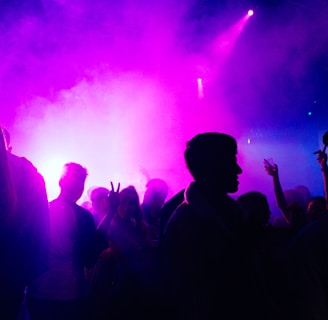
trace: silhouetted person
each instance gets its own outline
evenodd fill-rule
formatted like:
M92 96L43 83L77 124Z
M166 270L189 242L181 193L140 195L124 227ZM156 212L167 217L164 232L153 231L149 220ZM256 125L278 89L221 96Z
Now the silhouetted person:
M13 319L17 319L20 304L24 294L24 288L35 278L47 270L48 264L49 222L48 201L43 177L39 174L31 162L24 158L16 156L11 153L10 140L9 133L4 129L0 128L0 249L0 318L9 320Z
M115 282L115 263L108 243L107 236L110 224L116 213L119 202L118 197L119 185L116 192L113 189L113 184L112 187L112 191L103 187L96 187L91 190L89 196L92 203L92 211L96 226L96 240L97 260L91 271L89 278L91 299L92 297L93 318L94 320L108 319L109 315L109 308L110 293L114 280Z
M80 198L84 190L84 186L87 175L87 171L80 164L74 163L65 164L59 181L60 191L58 198L50 202L50 234L51 236L49 262L50 260L49 270L38 278L29 289L29 306L31 319L54 319L59 320L88 319L89 313L88 289L85 274L86 270L91 268L95 260L95 225L91 213L76 204Z
M151 269L152 265L151 263L150 238L147 224L145 223L142 210L140 206L138 193L132 185L123 189L119 194L119 204L116 215L111 222L108 233L108 239L110 248L117 267L117 274L116 281L111 300L111 319L128 319L132 317L144 319L149 310L149 291L152 279Z
M242 226L242 215L239 205L226 193L235 193L238 188L238 175L243 172L237 163L237 145L235 139L229 135L218 133L205 133L197 135L187 143L187 147L184 154L187 166L195 181L190 184L185 193L185 202L179 206L172 216L167 225L164 236L164 249L169 287L168 295L171 299L172 314L170 318L179 319L250 319L250 310L249 299L252 295L247 286L245 273L247 273L240 238Z
M141 206L144 213L144 217L148 224L152 240L158 240L160 235L160 211L164 203L168 193L168 186L166 182L162 179L154 178L156 179L151 179L147 182L146 186L146 190L144 196Z
M327 214L309 224L299 232L292 244L291 248L288 254L288 287L286 302L286 307L288 311L289 319L312 320L323 320L328 318L328 276L327 272L328 268L328 216Z
M93 187L90 193L90 199L92 206L91 211L93 215L96 227L99 227L109 212L109 196L110 192L107 188L103 187Z
M326 208L328 211L328 179L327 160L327 155L324 151L320 151L318 154L317 160L320 166L322 174L323 179L324 195L326 202Z
M243 194L238 197L237 201L240 205L244 215L245 224L244 229L244 242L249 253L251 271L250 276L252 280L251 283L256 293L256 299L258 303L257 314L260 319L283 319L283 306L282 301L285 288L285 273L286 249L293 234L288 228L277 228L268 223L271 213L268 201L266 196L259 192L253 191Z
M301 230L294 240L290 248L288 259L288 289L286 303L289 319L312 320L321 320L328 319L328 224L328 215L324 213L321 217L317 217L314 221ZM322 171L325 194L327 200L327 179L328 175L327 154L323 151L319 151L317 159Z
M110 193L109 189L102 187L96 187L91 190L90 194L90 198L92 205L92 212L96 228L96 235L98 250L99 253L108 247L107 238L107 234L110 223L115 213L116 212L111 212L110 208L110 204L109 197Z
M276 202L289 228L295 233L299 230L305 225L306 221L305 212L306 214L306 204L309 199L304 199L305 194L304 192L304 188L297 190L298 189L287 190L283 191L280 181L278 168L277 164L272 165L266 161L264 166L266 171L268 175L272 176L273 181L274 191Z
M250 238L251 245L258 245L263 239L266 235L266 232L269 227L269 220L271 213L269 205L266 197L263 193L253 191L244 194L238 197L237 201L240 205L244 215L245 230Z
M312 198L311 198L309 202L307 207L306 216L307 222L311 222L317 219L318 219L324 215L327 214L328 211L327 210L325 197L321 196L317 196Z

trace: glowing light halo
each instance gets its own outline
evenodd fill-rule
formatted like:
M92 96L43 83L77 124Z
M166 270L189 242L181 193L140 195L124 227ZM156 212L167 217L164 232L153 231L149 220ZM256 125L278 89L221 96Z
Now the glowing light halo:
M252 9L248 10L248 13L247 13L249 17L254 15L254 11Z

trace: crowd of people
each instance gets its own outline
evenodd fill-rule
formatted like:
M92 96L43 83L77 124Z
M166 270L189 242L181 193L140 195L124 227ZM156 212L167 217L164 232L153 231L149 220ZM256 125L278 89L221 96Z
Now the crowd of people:
M168 200L168 183L162 179L148 179L142 201L135 187L105 186L94 187L88 191L90 203L76 204L83 194L88 173L82 165L74 162L66 163L59 178L60 193L56 199L48 203L44 180L29 160L13 155L8 130L0 128L0 186L1 190L0 247L2 258L0 264L0 319L17 320L20 315L22 300L26 301L28 316L30 320L84 320L107 319L111 320L140 319L210 320L251 319L304 319L319 320L328 319L328 199L328 176L327 155L324 150L317 151L317 161L322 172L324 197L313 197L303 189L290 194L282 189L277 165L265 161L265 171L272 177L274 194L284 223L270 224L270 209L266 195L256 190L241 195L235 201L230 194L237 192L242 169L237 162L237 142L232 136L222 133L210 132L198 134L187 142L184 154L186 165L193 178L192 183Z

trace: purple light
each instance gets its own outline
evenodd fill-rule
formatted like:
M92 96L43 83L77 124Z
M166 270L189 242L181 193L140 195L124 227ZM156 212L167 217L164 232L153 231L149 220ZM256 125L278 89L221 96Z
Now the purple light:
M253 16L254 15L254 11L250 9L249 11L248 9L248 16Z

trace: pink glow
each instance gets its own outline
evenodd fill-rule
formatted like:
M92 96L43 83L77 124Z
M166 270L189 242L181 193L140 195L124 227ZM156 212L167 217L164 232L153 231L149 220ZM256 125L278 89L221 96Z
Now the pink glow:
M146 168L151 176L163 178L169 182L171 194L184 187L191 178L185 167L183 156L186 141L199 131L218 130L229 131L233 126L234 120L224 108L211 112L212 118L208 118L211 106L197 106L194 102L187 102L180 111L181 102L177 101L172 93L164 83L137 73L115 74L107 73L88 81L82 81L71 89L60 91L55 100L38 99L32 100L28 110L18 121L19 129L29 133L29 144L24 143L23 137L16 136L14 147L20 153L27 155L45 176L49 198L53 199L58 193L59 168L66 162L73 161L81 164L87 168L89 174L86 183L86 190L92 185L110 186L110 181L116 183L121 182L122 188L132 183L142 195L147 180L139 171L140 166ZM42 107L43 113L37 117L33 114ZM199 78L196 83L202 84Z
M286 105L286 96L277 80L277 71L282 69L289 83L301 83L307 67L328 41L326 19L312 19L310 15L305 15L305 20L299 15L286 15L283 23L275 16L265 28L248 28L249 13L231 24L220 21L231 21L231 12L213 17L214 22L186 18L195 1L106 1L75 1L40 1L41 10L34 12L22 10L19 14L6 15L1 34L2 48L0 70L1 122L11 131L13 152L30 158L46 178L49 197L54 198L58 193L59 167L70 161L79 162L87 168L89 173L85 190L94 185L110 186L110 181L122 183L122 188L133 183L139 192L143 193L146 180L139 170L140 165L147 169L151 177L164 178L168 182L171 195L184 187L191 179L182 157L186 141L199 132L218 131L231 134L239 140L245 133L246 141L240 144L240 159L244 172L241 176L240 191L262 187L271 192L271 182L263 174L261 161L266 154L277 159L288 182L292 180L282 168L288 167L286 158L279 161L277 154L288 154L288 148L266 144L259 146L253 136L244 132L268 116L268 126L274 126L284 117L278 117L280 108ZM265 103L273 97L278 101L273 111ZM201 35L193 30L203 30L201 23L210 27ZM246 143L249 136L251 143Z
M52 153L47 155L45 154L40 154L39 156L40 162L38 166L38 170L43 176L45 180L48 197L52 199L58 196L60 190L58 184L63 165L64 164L71 161L69 159L65 159L65 155L61 158L62 157L55 158L53 151Z
M200 99L204 98L203 85L203 83L202 78L197 78L198 92L198 98Z

